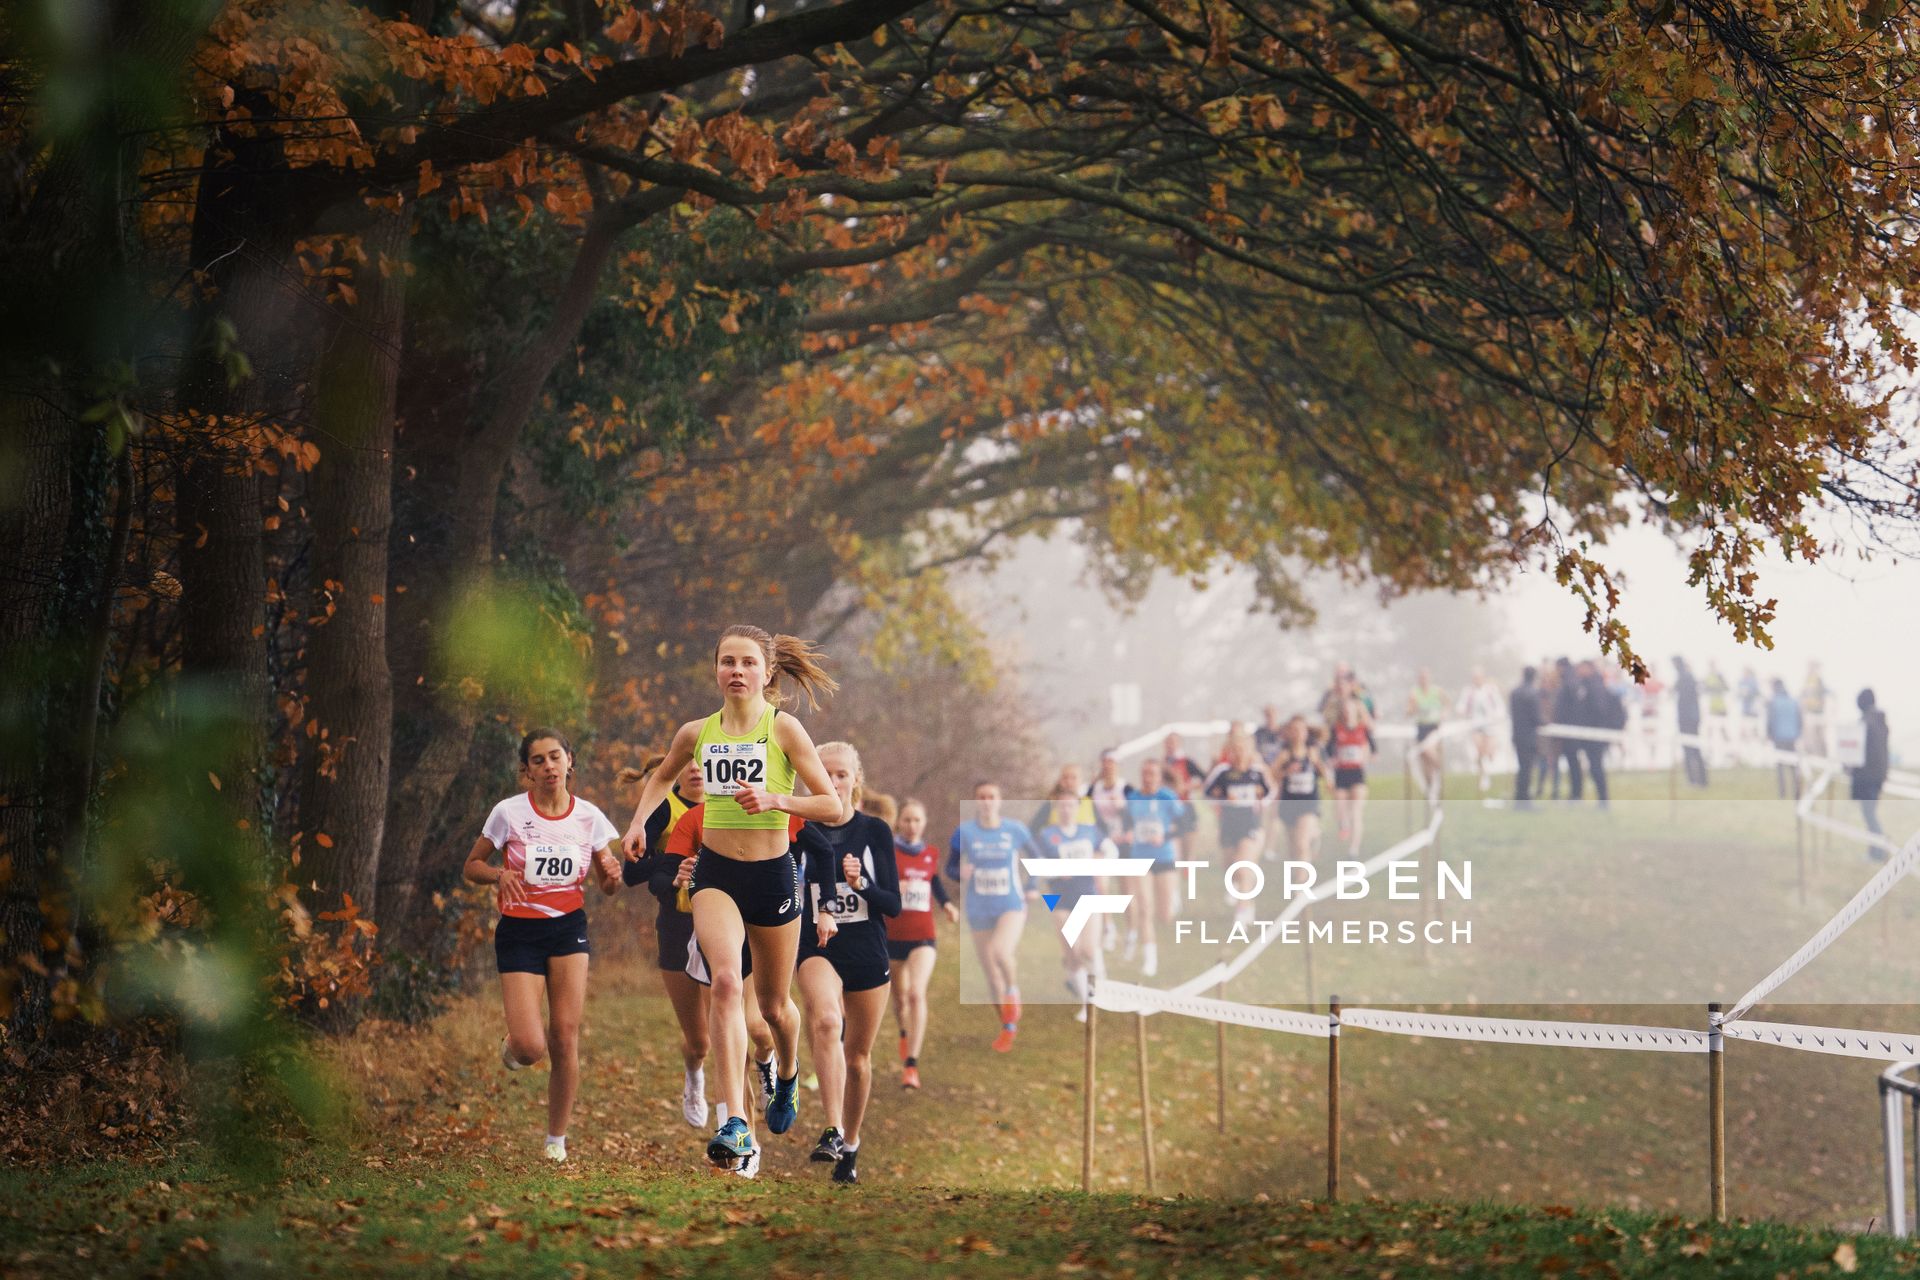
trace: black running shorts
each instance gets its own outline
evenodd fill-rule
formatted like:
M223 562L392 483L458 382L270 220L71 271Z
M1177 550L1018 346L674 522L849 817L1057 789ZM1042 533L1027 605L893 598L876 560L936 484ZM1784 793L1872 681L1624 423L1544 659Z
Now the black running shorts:
M797 920L801 912L800 888L796 863L790 851L763 861L746 861L729 858L702 845L697 856L691 886L694 895L709 890L719 890L734 900L745 925L758 927L775 927Z
M883 986L891 980L888 947L883 933L871 927L854 926L841 930L824 948L803 946L797 959L796 968L810 959L824 959L834 968L846 992L860 992Z
M922 947L935 948L936 942L932 939L888 939L886 946L888 956L891 961L907 961L915 950Z
M687 972L694 945L693 917L688 913L663 905L657 914L656 929L658 948L658 966L663 972Z
M550 918L501 917L497 925L494 939L498 972L520 972L544 975L548 972L547 960L554 957L590 953L586 917L584 909L577 909L562 916Z

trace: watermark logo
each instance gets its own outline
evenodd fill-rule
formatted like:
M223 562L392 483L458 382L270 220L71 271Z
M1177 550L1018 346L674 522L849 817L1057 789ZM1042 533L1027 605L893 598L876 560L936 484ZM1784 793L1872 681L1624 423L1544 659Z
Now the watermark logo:
M1152 859L1124 858L1021 858L1022 865L1029 877L1036 879L1098 878L1103 877L1136 878L1148 874L1154 864ZM1089 922L1097 915L1124 913L1133 900L1132 894L1084 894L1078 897L1061 931L1069 946L1076 945ZM1058 904L1058 895L1042 895L1051 910Z

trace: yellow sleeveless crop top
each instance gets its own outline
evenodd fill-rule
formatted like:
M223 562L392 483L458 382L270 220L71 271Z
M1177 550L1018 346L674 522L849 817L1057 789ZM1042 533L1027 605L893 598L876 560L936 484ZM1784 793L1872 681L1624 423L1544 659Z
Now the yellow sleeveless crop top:
M695 758L701 769L707 792L702 826L708 829L747 830L786 830L789 820L784 812L770 811L750 816L733 797L743 782L771 793L792 795L795 784L795 768L772 734L777 709L769 705L754 730L737 738L726 734L721 729L722 712L716 712L703 723L695 748Z

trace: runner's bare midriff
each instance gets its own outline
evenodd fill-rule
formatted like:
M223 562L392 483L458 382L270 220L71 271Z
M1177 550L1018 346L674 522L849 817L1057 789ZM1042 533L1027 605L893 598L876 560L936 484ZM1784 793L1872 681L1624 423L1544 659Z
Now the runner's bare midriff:
M726 857L747 862L768 860L785 855L789 846L789 839L787 829L765 830L719 829L708 827L703 830L701 840L706 847Z

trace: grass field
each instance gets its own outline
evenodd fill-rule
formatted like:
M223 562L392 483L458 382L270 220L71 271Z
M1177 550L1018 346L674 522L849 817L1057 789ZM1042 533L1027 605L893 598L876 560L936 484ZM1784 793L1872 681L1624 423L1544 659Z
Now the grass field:
M822 1122L808 1092L794 1133L770 1143L762 1180L750 1185L705 1170L701 1137L679 1120L677 1033L638 943L614 938L624 907L599 917L573 1161L557 1170L537 1160L544 1072L501 1073L494 1000L466 998L426 1027L370 1026L324 1050L358 1107L349 1132L304 1152L275 1186L244 1186L215 1170L191 1143L166 1156L0 1170L0 1272L11 1275L216 1274L698 1275L713 1272L846 1277L919 1268L937 1275L1385 1275L1567 1272L1596 1275L1906 1274L1917 1262L1913 1246L1825 1233L1865 1228L1880 1203L1875 1063L1731 1043L1727 1056L1730 1207L1764 1225L1706 1226L1706 1061L1696 1056L1587 1052L1352 1034L1342 1041L1346 1203L1313 1203L1323 1185L1325 1042L1228 1029L1228 1134L1216 1129L1216 1029L1172 1016L1148 1022L1159 1198L1143 1197L1133 1019L1101 1016L1095 1193L1078 1192L1083 1029L1063 1006L1032 1009L1011 1056L988 1052L993 1015L959 1000L959 937L944 938L922 1092L901 1092L886 1037L857 1189L833 1188L804 1155ZM1920 1014L1906 1007L1768 1007L1773 1019L1918 1029ZM1838 848L1816 859L1807 917L1816 924L1866 877ZM1683 1007L1573 1007L1534 1010L1535 1016L1691 1024ZM1031 929L1027 985L1055 981L1051 940ZM1732 897L1793 884L1792 865L1727 886ZM1390 796L1375 810L1382 842L1398 835ZM1631 782L1664 795L1664 778ZM1780 957L1754 955L1760 973Z

